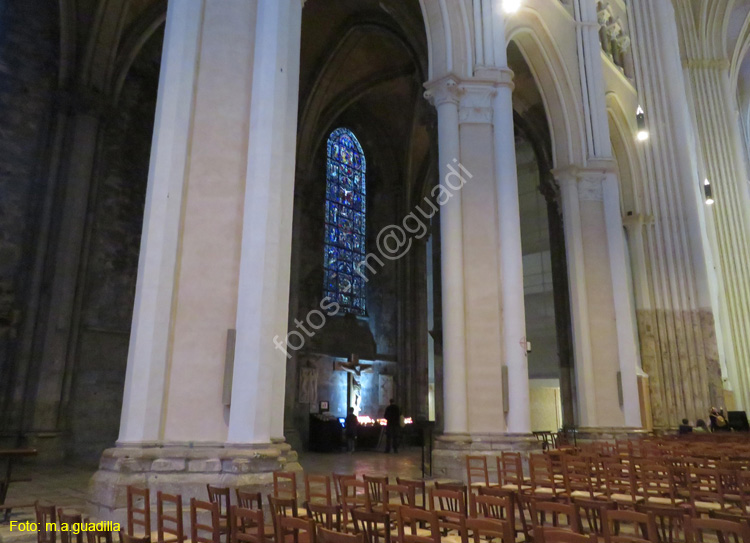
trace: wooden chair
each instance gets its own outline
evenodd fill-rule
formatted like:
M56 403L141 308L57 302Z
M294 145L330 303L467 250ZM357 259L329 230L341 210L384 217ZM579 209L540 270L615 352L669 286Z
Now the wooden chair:
M724 510L720 511L712 511L709 513L709 517L728 521L745 523L750 525L750 513L744 513L738 510Z
M436 511L428 511L421 509L401 506L398 511L398 535L399 543L441 543L438 515ZM423 532L418 532L421 523Z
M496 458L498 477L498 486L505 490L510 490L519 492L533 488L528 484L524 477L523 470L523 464L521 454L517 452L513 452L503 451L501 455Z
M705 532L714 533L720 543L750 543L750 527L745 523L733 522L725 520L715 519L708 519L685 517L685 525L686 543L703 543Z
M335 504L327 505L323 503L319 503L307 502L307 518L314 521L318 525L330 530L341 531L341 515L342 509L339 504Z
M675 486L674 477L674 471L672 466L665 464L644 461L640 463L639 470L640 479L639 482L640 486L639 493L644 499L645 503L652 505L675 506L684 503L684 499L678 498Z
M156 543L183 543L186 538L184 532L183 519L182 496L170 494L159 491L157 493L157 522Z
M296 472L289 472L275 471L273 474L273 496L277 498L285 498L297 501L297 487Z
M337 502L340 502L342 496L343 488L343 481L348 480L356 480L356 475L352 474L342 474L332 473L332 478Z
M466 518L467 512L465 493L460 490L452 490L441 488L432 488L429 492L429 499L430 509L434 511L446 512L458 514Z
M35 506L35 517L38 528L36 533L37 537L37 543L56 543L57 530L47 530L48 523L55 525L57 521L57 513L54 505L43 505L36 501Z
M573 498L572 503L576 509L580 524L580 529L581 533L593 533L599 536L603 536L603 528L605 515L607 511L615 510L617 507L617 503L607 500L602 500L583 498Z
M436 481L434 486L430 493L430 497L428 500L428 504L430 508L434 507L434 502L432 498L434 491L448 491L454 493L458 492L462 496L464 516L468 508L468 496L467 487L463 483L443 482ZM441 505L440 509L451 511L454 510L449 507L444 507ZM446 493L446 497L450 495ZM438 498L438 495L434 496Z
M515 511L514 498L513 494L505 496L500 496L484 493L495 489L491 488L482 488L479 495L470 495L469 499L470 501L469 514L471 518L482 518L500 520L507 522L513 534L516 534L515 521Z
M76 512L72 512L66 513L63 508L57 508L57 520L61 526L66 523L70 528L76 524L80 526L84 522L82 513ZM61 543L83 543L84 533L80 529L77 534L70 530L60 530L59 534Z
M232 506L230 510L230 522L231 528L230 539L231 543L266 543L267 537L264 516L262 509L249 509L242 507Z
M382 505L384 504L385 496L385 486L389 484L389 480L387 476L375 476L363 475L363 481L366 483L369 495L371 506Z
M637 512L629 510L604 510L603 531L604 543L657 543L658 541L652 515ZM628 527L626 534L623 530L624 526Z
M536 543L537 539L538 529L543 527L564 528L573 532L579 533L581 524L576 507L571 504L542 500L538 500L532 499L530 503L531 513L531 535Z
M603 491L595 489L595 478L592 464L589 459L578 457L566 457L563 462L563 478L566 496L570 499L579 498L584 498L593 499L604 495Z
M636 504L636 512L645 513L651 515L653 520L652 526L656 531L656 538L659 543L677 543L685 541L685 527L684 520L686 516L693 514L694 510L682 507L644 504Z
M425 509L426 507L426 500L427 496L426 489L426 484L424 480L418 480L396 477L397 484L407 486L413 489L415 503L413 507Z
M395 484L390 484L385 486L384 491L384 497L383 510L389 512L394 519L398 508L403 505L411 507L416 507L416 501L413 487Z
M207 491L210 503L217 503L219 509L220 529L220 534L226 535L227 543L229 543L231 528L230 524L231 492L229 488L214 486L207 484Z
M119 538L121 543L151 543L151 539L149 535L147 535L140 537L130 535L120 530L119 534Z
M524 492L536 497L542 497L547 496L556 497L563 492L555 478L551 458L545 454L531 454L529 457L529 468L531 488Z
M597 543L596 535L592 534L585 535L563 529L546 527L541 527L536 529L534 539L535 543Z
M267 496L270 508L274 533L274 537L278 537L278 520L281 518L289 517L298 518L298 513L296 501L290 498L279 498L269 495ZM281 540L277 540L278 543Z
M488 469L486 456L476 456L466 455L467 483L469 489L481 487L485 487L490 486Z
M293 543L316 543L316 530L314 521L307 519L292 517L282 517L277 518L277 523L276 542Z
M151 524L150 493L148 489L130 485L127 488L127 496L126 500L127 506L127 534L131 536L136 536L136 527L141 527L140 535L152 536Z
M688 469L688 484L690 503L695 509L698 514L707 514L713 511L720 511L725 509L725 502L721 482L720 471L716 468L702 468L690 466Z
M366 511L362 509L353 509L351 512L353 522L352 527L353 534L362 534L366 543L380 543L381 539L385 543L390 543L393 535L398 539L398 533L394 534L390 516L387 512L379 511Z
M317 539L318 543L365 543L365 539L364 534L352 534L342 533L318 526L317 529Z
M620 507L634 508L635 504L643 502L645 498L637 495L637 485L633 466L629 463L622 463L618 461L605 463L604 468L604 494L606 498L616 503Z
M514 533L508 522L492 518L467 518L464 523L465 533L463 537L463 541L468 541L468 534L472 533L473 543L479 543L482 541L491 541L494 543L500 542L505 543L515 543L515 538Z
M237 506L243 509L263 510L263 509L261 492L255 492L238 488L235 491L237 502Z
M218 503L199 500L191 497L190 504L191 536L191 543L220 543L221 537L220 531L222 525L219 514L219 507ZM210 524L199 523L198 519L199 515L206 515L210 515Z
M309 503L313 502L320 503L331 506L333 503L332 499L331 478L326 475L316 475L305 473L305 503ZM339 497L337 494L337 502Z

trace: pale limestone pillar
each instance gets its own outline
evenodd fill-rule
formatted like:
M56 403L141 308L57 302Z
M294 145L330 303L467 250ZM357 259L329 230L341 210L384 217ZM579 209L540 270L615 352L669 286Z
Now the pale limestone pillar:
M201 28L203 21L203 0L186 0L168 5L147 192L133 316L120 427L119 442L132 444L157 441L162 438L162 415L171 323L180 228L180 221L187 162Z
M509 410L507 416L507 430L512 433L531 433L527 352L526 348L525 309L520 218L512 97L513 87L511 70L501 70L499 74L493 105L493 131L500 247L501 284L503 307L503 326L504 360L508 368Z
M721 368L717 350L717 335L720 331L714 320L720 309L717 286L721 279L714 271L706 225L694 130L689 115L687 89L681 67L676 17L670 0L633 0L627 4L632 37L634 62L640 102L644 107L651 136L641 147L645 166L643 179L637 180L642 198L641 212L654 218L653 222L645 226L644 247L648 262L648 278L652 301L652 310L641 312L644 322L655 322L654 338L657 343L652 361L643 356L644 369L648 373L655 428L675 427L684 416L693 419L705 416L706 407L722 402Z
M442 286L444 421L444 432L450 434L468 433L468 404L466 374L464 276L462 200L461 192L457 192L452 199L443 204L440 211L441 231L441 264ZM440 183L444 182L450 172L449 168L459 157L459 109L460 94L456 81L450 77L427 85L426 96L438 110L439 161Z
M567 173L562 192L569 266L571 270L571 304L578 307L574 312L574 334L579 401L579 426L641 427L637 379L638 359L637 336L631 319L632 303L626 270L625 245L617 176L613 165L596 5L594 1L576 0L576 33L587 143L586 164ZM570 239L569 226L579 235L581 239ZM581 216L572 217L576 204ZM571 177L575 178L577 187L573 190ZM571 202L577 191L578 204ZM574 300L574 289L581 298ZM575 325L576 317L582 325Z
M287 356L274 343L274 336L285 338L287 331L289 278L295 162L290 153L296 145L302 3L298 0L259 0L250 119L250 126L238 298L237 333L231 406L227 442L232 443L268 443L273 438L283 438L283 415Z

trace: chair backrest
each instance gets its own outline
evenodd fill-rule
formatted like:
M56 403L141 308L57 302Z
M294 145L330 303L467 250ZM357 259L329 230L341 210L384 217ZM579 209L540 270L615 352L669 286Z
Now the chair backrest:
M35 504L35 516L38 527L37 534L37 543L56 543L57 529L47 530L48 523L56 524L57 520L56 510L54 505L44 505L37 502Z
M317 526L317 539L318 543L365 543L365 538L363 533L353 534L342 533L325 528L321 526Z
M275 471L273 474L273 496L277 498L290 498L297 502L297 495L296 472L287 472Z
M415 505L414 506L422 509L426 508L426 499L427 495L426 490L426 484L424 480L417 480L398 477L396 479L397 484L411 487L414 492Z
M576 510L579 520L582 533L594 533L599 536L603 536L603 530L605 511L616 509L617 505L615 502L607 500L584 498L573 498L572 502Z
M461 490L455 490L439 488L432 488L429 492L430 497L429 501L431 509L435 511L442 511L461 514L465 517L467 513L466 502L466 494Z
M604 474L605 494L609 497L615 494L620 494L629 495L635 504L637 488L635 473L632 464L627 464L619 462L607 462L604 466Z
M366 543L380 543L381 539L385 543L391 543L391 517L389 513L384 511L366 511L362 509L353 509L351 512L354 528L354 533L363 535Z
M506 487L512 486L516 488L520 491L521 487L524 482L523 467L521 454L517 452L503 451L500 456L496 457L498 476L498 480L499 486Z
M150 535L146 535L141 537L135 536L128 534L121 530L119 533L120 543L151 543Z
M317 475L305 473L305 499L307 503L315 502L327 505L332 505L333 501L332 501L331 478L326 475Z
M220 543L220 534L221 522L219 514L219 504L191 498L190 503L191 535L191 543ZM201 516L208 515L210 520L209 525L198 521L199 514Z
M316 543L316 535L315 522L312 520L308 520L295 517L279 517L277 520L276 533L276 537L275 541L280 542L287 542L300 543L301 540L305 543Z
M479 543L482 541L491 541L495 543L499 540L503 543L515 543L515 534L509 522L492 518L469 518L465 520L465 531L472 533L474 543Z
M247 509L255 509L262 510L262 494L259 492L254 492L237 488L235 493L237 500L237 504L240 508Z
M557 485L554 478L552 469L551 460L549 456L545 454L529 454L529 467L530 481L533 488L550 488L555 489Z
M159 491L157 493L157 539L158 543L163 543L168 539L176 538L177 543L182 543L185 539L184 527L183 523L182 496L170 494ZM167 534L172 537L167 538Z
M568 530L550 527L540 527L534 529L534 543L597 543L597 539L595 534L590 534L586 535L573 532Z
M603 533L605 543L657 543L657 538L655 526L653 524L653 515L627 510L604 510ZM627 526L630 528L623 531L623 526Z
M397 484L390 484L385 486L384 490L385 494L384 499L384 503L388 506L392 506L395 504L413 507L417 507L415 496L414 488L410 486Z
M210 502L218 504L220 519L228 520L230 511L231 503L230 497L232 491L228 488L215 486L207 484L207 491Z
M82 530L76 532L71 530L74 525L82 526L83 522L83 515L77 512L71 513L67 513L61 508L57 508L57 519L60 525L67 524L69 530L60 530L60 539L61 543L83 543L84 534Z
M478 456L466 455L467 483L470 486L477 483L489 485L489 477L487 463L487 456Z
M397 516L398 522L399 543L441 543L438 513L435 511L428 511L421 509L402 506L398 510ZM428 530L430 535L418 535L417 530L420 524L424 526L423 530Z
M511 529L515 535L516 523L516 495L514 491L504 490L497 487L487 487L479 489L479 496L470 496L469 515L474 518L494 518L500 520L507 520L510 524Z
M750 543L750 526L743 522L734 522L726 520L710 518L710 519L685 517L685 534L687 543L703 543L705 533L714 533L720 543Z
M343 481L348 480L356 480L356 474L344 474L332 473L332 477L337 501L340 501L343 491Z
M330 530L341 530L341 506L338 504L327 505L323 503L316 503L308 502L307 505L308 517L316 522L316 524Z
M652 526L656 532L656 538L659 543L677 543L685 540L685 527L684 522L685 516L693 513L693 509L688 509L675 506L652 505L646 504L636 504L635 508L636 512L646 513L652 515Z
M534 538L536 539L537 530L541 527L549 526L550 520L554 528L564 527L575 532L580 532L580 523L577 511L574 505L550 501L545 501L532 499L530 502L531 514L531 522L534 532ZM563 516L565 520L562 520Z
M377 476L363 475L363 480L367 485L371 504L380 504L384 503L385 490L385 486L389 484L389 480L387 476Z
M585 494L592 499L594 490L592 480L592 463L588 458L580 457L566 457L563 461L563 470L564 482L566 491L569 496L574 493Z
M266 538L265 534L264 515L262 509L249 509L236 506L232 506L230 510L231 526L231 543L265 543Z
M714 468L705 468L690 466L688 469L688 486L690 494L690 498L693 503L696 501L707 501L717 503L723 508L724 506L724 495L721 483L720 469Z
M649 461L642 461L639 466L639 480L640 492L644 498L657 497L668 498L672 506L677 505L677 496L675 488L674 469L671 465Z
M150 536L151 530L150 493L148 489L130 485L127 488L127 535L136 536L136 527L140 527L139 533Z

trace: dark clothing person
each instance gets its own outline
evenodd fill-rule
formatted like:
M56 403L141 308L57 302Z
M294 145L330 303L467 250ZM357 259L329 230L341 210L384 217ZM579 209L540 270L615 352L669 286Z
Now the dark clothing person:
M389 453L393 449L394 453L398 453L399 440L401 417L401 412L399 407L395 404L392 398L389 405L385 410L384 417L387 421L386 434L386 453Z
M359 425L358 420L354 412L353 408L350 408L347 416L345 420L345 435L347 442L347 449L350 453L354 452L355 448L355 443L358 425Z
M688 419L684 419L683 418L682 423L679 427L679 434L681 435L691 433L693 432L693 428L689 423Z

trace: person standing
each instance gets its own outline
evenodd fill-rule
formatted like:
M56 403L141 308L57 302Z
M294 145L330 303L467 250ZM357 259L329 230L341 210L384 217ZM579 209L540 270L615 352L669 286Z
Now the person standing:
M399 407L395 404L394 399L390 399L390 403L385 410L384 417L387 421L386 434L386 448L385 452L388 453L393 449L394 453L398 453L400 427L401 419L401 412Z
M356 441L357 429L359 424L353 407L349 407L347 416L345 420L345 434L347 442L347 449L350 454L354 452Z

